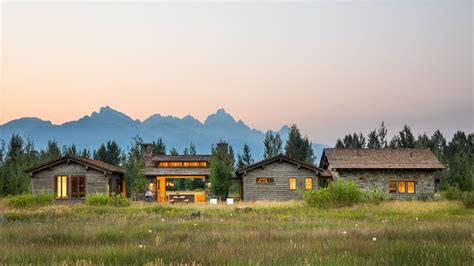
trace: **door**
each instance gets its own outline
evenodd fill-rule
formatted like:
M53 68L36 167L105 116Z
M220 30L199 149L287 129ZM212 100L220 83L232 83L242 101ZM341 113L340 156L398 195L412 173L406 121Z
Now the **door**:
M71 176L71 198L76 199L78 199L85 198L86 194L86 187L85 176Z

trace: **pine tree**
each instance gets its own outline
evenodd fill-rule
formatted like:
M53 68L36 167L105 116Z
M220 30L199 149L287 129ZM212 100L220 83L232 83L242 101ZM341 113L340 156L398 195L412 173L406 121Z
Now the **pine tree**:
M397 145L398 148L414 148L415 146L415 138L411 131L409 126L408 125L404 125L403 129L399 133Z
M87 149L84 148L81 153L80 156L81 157L89 159L91 158L91 152Z
M6 155L7 180L6 187L6 194L17 194L21 192L19 189L21 184L20 185L21 180L23 160L25 155L24 151L24 147L23 140L18 134L13 134L9 142L8 151Z
M0 196L3 195L4 195L5 189L6 178L5 167L5 144L4 140L1 140L0 143Z
M166 146L162 138L160 138L155 142L154 140L152 143L153 151L153 155L165 155L166 153Z
M142 154L141 144L143 144L143 140L137 135L133 139L131 146L128 152L124 166L127 186L127 194L130 196L135 197L142 193L146 192L146 186L147 180L145 177L144 168L145 170L145 164L142 157L143 153Z
M277 155L283 153L282 144L283 146L282 141L280 135L277 133L273 134L272 131L268 130L266 134L263 142L264 144L264 158L269 158Z
M387 130L384 124L384 121L382 121L380 127L377 131L378 139L379 137L380 148L387 148L387 139L386 141Z
M230 160L226 142L221 141L219 145L215 148L212 157L210 167L210 177L211 193L215 196L221 199L226 198L228 195L231 184L231 177L233 169L231 160Z
M338 138L336 142L335 148L340 148L338 149L345 148L344 144L340 138Z
M195 144L192 142L190 144L189 150L189 154L192 155L197 155L196 148Z
M238 157L237 168L240 168L254 163L254 161L251 155L250 147L246 144L245 144L243 148L243 152L242 155L238 154L237 159Z
M273 156L276 154L273 154L273 150L272 146L274 141L274 137L271 131L267 131L265 138L263 142L264 144L264 154L263 156L265 159Z
M179 155L179 154L176 148L172 147L170 151L170 154L175 156L178 155Z
M183 155L190 155L189 149L190 148L186 147L185 148L183 151Z
M100 160L107 163L114 165L120 165L122 160L122 156L121 158L122 153L120 148L116 142L114 141L109 141L105 144L101 144L101 145L97 151L94 151L94 159L96 160Z
M351 134L346 135L343 139L343 143L345 148L354 148L353 143L353 138Z
M436 155L438 159L443 160L445 150L447 145L446 144L446 140L440 131L439 129L435 131L431 137L432 148L432 152Z
M368 138L367 147L373 149L377 149L381 148L381 145L379 137L375 129L368 134Z
M282 146L283 144L280 136L277 132L274 136L273 140L272 149L272 154L275 156L283 153L283 149Z
M61 151L58 144L55 140L49 140L47 146L46 150L40 152L40 157L41 162L43 162L57 159L61 157Z
M315 159L314 152L312 148L312 144L305 135L303 139L299 130L294 123L290 128L288 139L286 143L285 152L286 156L302 161L308 162L309 163L313 163Z

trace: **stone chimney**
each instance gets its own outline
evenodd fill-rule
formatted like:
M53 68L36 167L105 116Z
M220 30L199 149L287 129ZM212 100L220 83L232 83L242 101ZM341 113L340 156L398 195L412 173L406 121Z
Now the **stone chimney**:
M217 149L224 149L228 155L228 143L224 142L220 142L218 143L217 144Z
M141 146L142 152L144 156L152 156L153 154L153 145L149 143L145 143L141 144Z

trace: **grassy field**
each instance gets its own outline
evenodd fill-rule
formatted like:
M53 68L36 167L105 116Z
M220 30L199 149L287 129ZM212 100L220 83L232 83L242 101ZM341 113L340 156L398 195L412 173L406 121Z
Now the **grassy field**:
M175 264L222 264L299 265L304 264L357 265L472 265L473 211L464 207L461 202L453 201L421 202L415 201L389 202L379 205L362 205L350 208L323 210L309 208L302 202L246 204L253 209L247 213L236 212L235 206L209 206L201 205L179 206L167 206L135 203L128 207L119 208L109 207L92 207L81 204L52 206L25 210L9 209L4 198L0 203L0 264L136 264L162 265ZM190 219L192 213L199 209L203 215L198 219Z

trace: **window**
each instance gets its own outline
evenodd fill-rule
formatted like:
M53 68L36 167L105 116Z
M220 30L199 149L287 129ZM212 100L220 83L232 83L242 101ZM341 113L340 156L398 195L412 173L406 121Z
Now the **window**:
M396 181L389 181L389 193L395 193L397 192L396 187Z
M71 197L74 198L83 198L86 196L85 183L85 176L71 176Z
M55 184L56 198L59 199L67 199L68 197L68 176L55 176Z
M406 182L402 181L399 181L398 184L398 193L406 193L406 186L405 188Z
M308 190L312 190L313 186L312 181L313 181L311 177L307 177L306 179L305 177L305 189Z
M148 185L148 191L154 191L154 185L153 181L150 181Z
M411 194L415 193L415 182L413 181L409 181L405 183L407 183L407 193Z
M292 190L296 190L297 186L296 178L294 177L290 177L289 180L289 189Z
M159 162L158 165L160 167L204 167L208 166L208 163L205 161L194 161L186 162L173 161L169 162Z
M256 183L259 184L273 184L274 182L274 178L270 178L258 177L260 178L256 178Z

